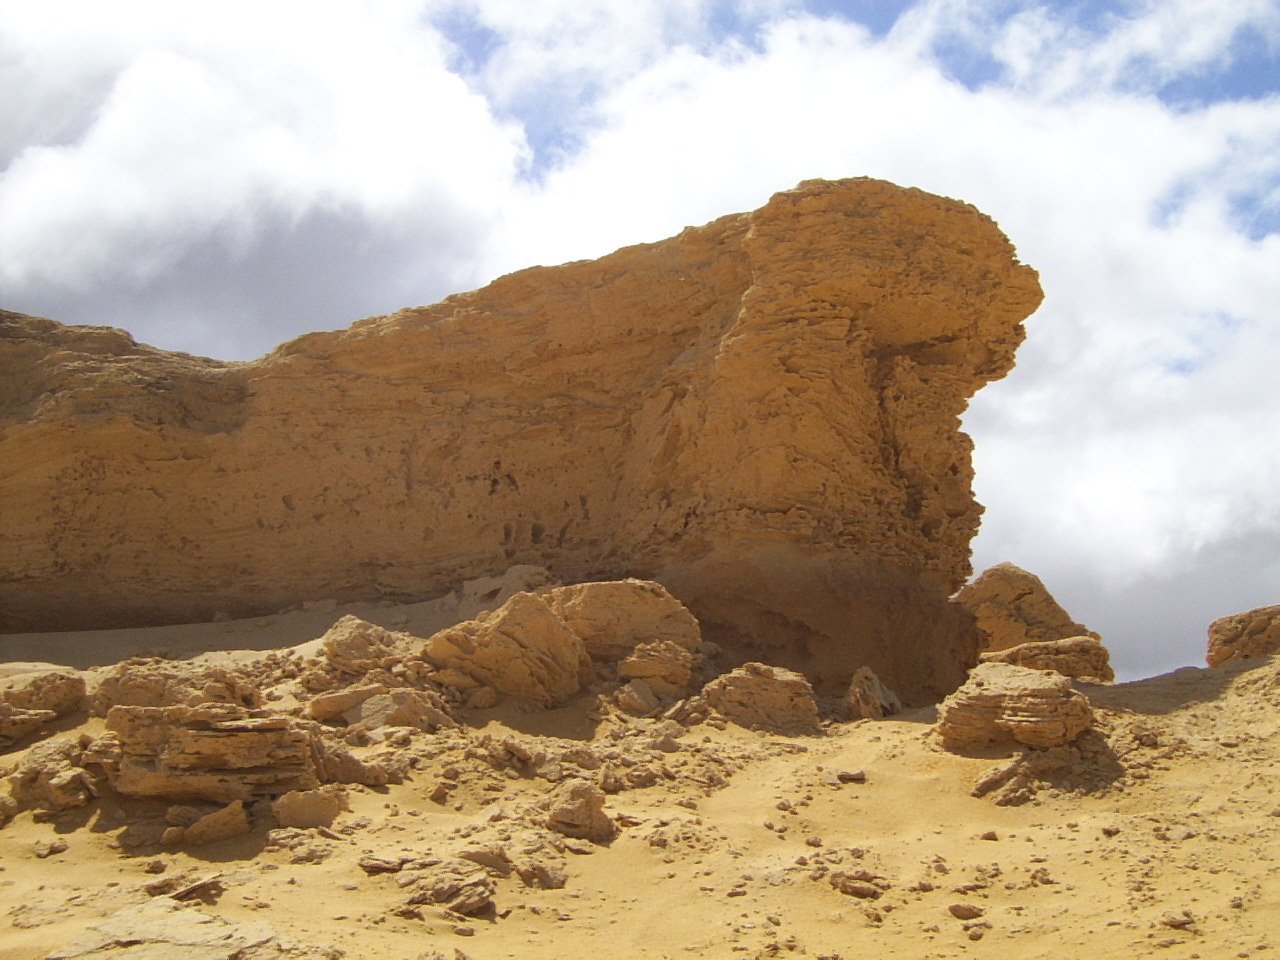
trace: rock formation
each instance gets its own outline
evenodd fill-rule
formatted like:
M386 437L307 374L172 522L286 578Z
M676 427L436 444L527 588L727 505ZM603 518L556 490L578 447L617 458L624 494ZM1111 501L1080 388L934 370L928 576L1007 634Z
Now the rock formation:
M969 546L981 512L971 493L970 443L957 420L975 390L1010 370L1025 318L1042 299L1037 280L993 222L967 204L869 179L804 183L760 208L593 261L515 272L476 292L288 342L254 363L225 363L152 349L117 331L0 313L0 499L8 509L0 533L0 631L42 630L187 622L271 612L316 599L425 599L517 563L544 565L562 583L636 575L658 580L689 606L713 640L795 666L840 691L857 665L867 664L908 702L934 699L957 686L978 654L972 628L945 600L969 575Z
M784 668L752 662L720 676L706 685L703 694L708 704L726 718L747 728L794 734L816 732L819 727L819 715L811 686L802 675Z
M1099 682L1110 682L1115 679L1107 649L1093 636L1078 636L1057 640L1035 641L980 655L981 662L1003 662L1038 670L1053 671L1070 678Z
M971 613L977 622L982 652L1001 651L1030 642L1058 640L1069 637L1085 636L1100 639L1097 634L1073 620L1049 592L1038 577L1011 563L1001 563L985 571L955 594L954 601Z
M851 719L879 719L901 712L902 705L898 697L882 683L869 668L861 667L855 672L844 700L846 709Z
M1072 741L1093 724L1093 713L1087 698L1072 689L1069 679L1059 674L995 662L981 664L972 671L967 682L940 705L936 731L949 748L966 748L1012 740L1033 747L1045 748L1061 746Z
M1280 605L1272 605L1216 619L1208 628L1207 664L1216 667L1232 661L1269 656L1280 651Z

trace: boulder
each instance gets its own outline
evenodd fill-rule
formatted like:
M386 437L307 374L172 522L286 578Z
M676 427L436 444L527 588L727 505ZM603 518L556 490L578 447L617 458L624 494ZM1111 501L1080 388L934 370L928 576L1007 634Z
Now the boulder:
M599 844L609 843L617 835L618 827L604 811L606 799L604 792L596 785L580 779L567 780L558 786L544 805L546 810L545 825L548 829L566 836L587 840Z
M346 790L333 784L313 790L290 791L275 799L272 804L272 812L279 826L287 828L300 828L329 827L340 814L349 809Z
M321 657L329 671L338 676L347 678L360 677L372 670L391 665L402 655L401 644L403 636L352 615L344 615L321 638Z
M701 642L700 627L694 616L659 583L627 578L620 581L584 583L550 589L546 594L547 601L555 611L580 638L590 656L610 661L629 657L639 643L665 641L691 652L697 650Z
M83 675L77 671L49 668L25 669L0 678L0 702L19 709L49 711L59 717L83 710L86 691L86 683Z
M930 702L958 686L977 655L974 631L946 602L970 574L969 547L981 514L972 492L971 445L958 420L975 391L1008 372L1042 290L995 223L968 204L866 178L804 182L750 213L726 216L663 241L627 247L599 260L515 272L475 292L297 339L250 363L225 363L146 347L118 330L71 327L14 313L0 313L0 501L7 509L0 535L0 632L136 626L266 614L321 596L339 601L441 597L463 582L518 564L540 565L564 584L636 576L661 582L697 617L707 640L800 668L841 693L855 664L867 664L907 702Z
M1033 747L1050 748L1067 744L1092 727L1094 719L1090 701L1072 688L1070 679L1060 674L999 662L989 662L976 666L964 685L940 704L938 720L934 729L948 749L962 749L1013 741Z
M0 700L0 747L7 746L30 736L43 728L45 724L57 719L57 715L53 710L29 709L17 707Z
M14 809L40 809L60 811L82 806L98 795L105 782L103 769L92 761L93 739L85 734L78 737L64 736L50 738L27 751L7 779Z
M1270 656L1280 651L1280 605L1272 605L1220 618L1212 623L1208 630L1208 641L1207 662L1212 668L1234 661Z
M356 730L369 731L383 727L410 727L430 732L442 727L447 728L456 727L458 723L448 714L445 702L434 693L412 689L397 688L368 697L346 712L344 719Z
M797 672L756 662L750 662L716 678L704 687L703 696L708 704L727 719L748 728L788 734L816 733L819 729L819 716L812 687L806 678Z
M955 594L953 600L970 613L976 619L982 652L1004 650L1030 642L1051 641L1070 637L1087 636L1100 641L1099 635L1073 620L1052 596L1039 578L1011 563L1001 563L985 571Z
M545 707L557 705L578 692L584 679L590 675L590 662L581 638L557 614L545 598L533 593L517 593L494 612L446 629L428 639L422 649L422 656L439 671L433 679L444 685L467 690L483 686L524 703Z
M693 656L687 648L671 640L655 640L636 645L629 655L618 664L618 675L624 679L643 679L653 693L661 697L676 698L686 693L691 679L693 664Z
M113 788L127 796L229 802L310 789L319 786L309 733L290 718L282 716L255 716L237 705L212 703L195 706L147 707L115 706L107 714L107 728L118 738L121 754L119 768L112 779Z
M854 674L844 700L846 709L851 719L879 719L900 712L903 707L898 697L881 682L874 672L865 666L859 668Z
M1109 660L1109 653L1099 640L1091 636L1078 636L1057 640L1033 641L1005 649L981 654L981 662L1003 662L1038 670L1052 671L1070 678L1095 682L1108 683L1115 679Z

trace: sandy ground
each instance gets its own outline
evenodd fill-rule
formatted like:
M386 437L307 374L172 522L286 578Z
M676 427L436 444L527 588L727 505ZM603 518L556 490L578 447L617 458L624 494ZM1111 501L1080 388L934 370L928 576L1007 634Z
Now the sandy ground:
M421 762L408 782L384 788L350 787L351 811L290 847L270 846L266 831L184 851L122 843L122 830L137 812L102 803L51 817L24 812L0 832L0 957L33 960L58 953L105 917L152 900L145 886L167 876L218 881L185 901L183 909L239 923L264 924L314 957L334 947L353 960L416 958L711 957L1269 957L1280 941L1280 661L1256 661L1214 670L1190 670L1110 687L1082 685L1118 758L1114 770L1094 771L1084 787L1045 788L1026 805L1005 807L969 795L975 780L1005 753L963 757L942 751L931 734L931 709L884 720L830 724L822 736L785 737L702 723L678 738L659 783L610 795L605 809L622 827L615 841L566 855L563 889L527 888L515 875L497 880L492 915L463 918L432 907L407 912L397 873L368 874L358 863L363 856L431 855L470 833L501 837L503 817L548 793L549 781L468 761L465 744L484 734L602 744L624 725L641 735L651 723L604 715L589 694L554 712L495 710L473 715L464 734L413 734ZM4 659L53 661L85 666L145 650L181 655L203 648L283 646L318 636L337 616L328 608L251 621L93 635L0 638ZM355 611L389 625L425 631L440 609L384 608ZM871 882L873 898L842 893L831 881L839 873ZM460 785L443 803L431 796L447 767L463 768ZM100 732L103 723L80 715L61 721L55 731ZM179 956L119 945L101 957ZM724 785L704 785L690 774L709 765L723 773ZM182 956L229 956L194 947ZM6 766L22 755L20 748L0 757Z

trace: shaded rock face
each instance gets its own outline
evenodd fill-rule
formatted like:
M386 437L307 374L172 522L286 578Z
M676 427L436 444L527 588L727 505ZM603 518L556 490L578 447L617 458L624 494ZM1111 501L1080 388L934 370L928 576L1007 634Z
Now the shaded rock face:
M1026 643L1058 640L1070 637L1086 636L1099 640L1099 635L1073 620L1053 597L1039 578L1011 563L1001 563L985 571L955 594L954 601L974 616L977 623L981 650L985 652L1006 650Z
M1269 656L1280 652L1280 605L1272 605L1216 619L1208 628L1207 664L1214 667L1233 661Z
M1030 669L1006 663L990 662L975 667L966 683L941 703L935 729L948 748L961 749L1014 740L1029 747L1052 748L1070 743L1093 725L1094 718L1089 700L1072 688L1069 678L1053 672Z
M423 599L516 563L544 565L561 583L639 576L660 581L692 609L708 638L787 663L842 691L856 665L865 664L909 702L933 699L958 685L978 654L971 623L945 601L964 581L980 511L971 494L970 448L957 419L976 390L1010 370L1026 317L1042 299L1039 284L994 223L967 204L869 179L804 183L760 208L593 261L526 270L436 305L365 320L342 332L306 335L249 364L218 363L141 346L121 332L0 314L0 496L11 520L0 529L0 630L43 630L185 622L276 611L309 599Z

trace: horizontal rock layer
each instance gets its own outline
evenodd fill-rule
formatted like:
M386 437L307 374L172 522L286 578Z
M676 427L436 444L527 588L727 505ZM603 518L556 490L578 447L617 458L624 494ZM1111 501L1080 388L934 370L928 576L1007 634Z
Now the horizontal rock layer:
M944 602L969 574L968 548L981 512L971 493L970 443L957 418L976 389L1007 372L1041 289L993 222L964 203L865 179L801 184L760 208L593 261L526 270L435 305L362 321L344 331L304 336L251 363L224 363L151 349L112 329L68 327L11 313L0 314L0 498L0 631L43 630L185 622L274 611L311 599L423 599L516 563L542 564L563 582L636 576L659 580L689 606L713 640L770 652L815 677L842 684L863 663L908 700L932 699L958 685L977 652L971 624Z

